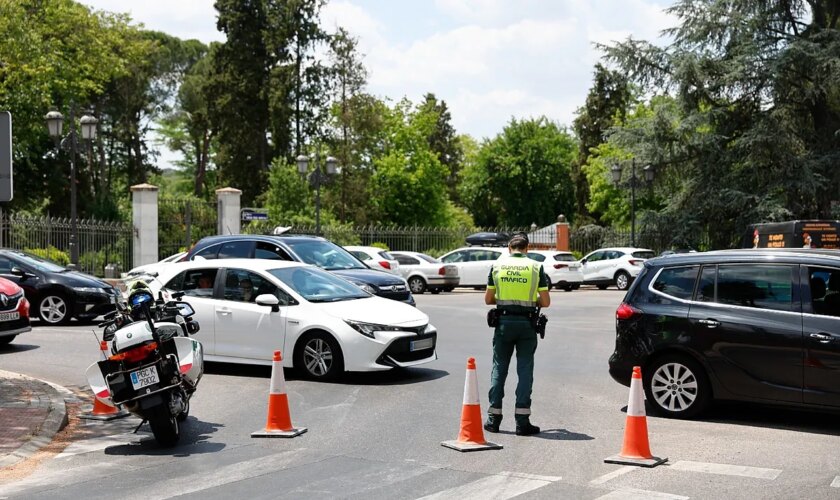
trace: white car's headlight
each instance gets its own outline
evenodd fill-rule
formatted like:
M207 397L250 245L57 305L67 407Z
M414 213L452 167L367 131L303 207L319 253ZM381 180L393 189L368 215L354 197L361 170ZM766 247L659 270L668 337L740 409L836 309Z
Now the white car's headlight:
M435 327L430 323L428 325L427 323L425 330L424 329L424 334L436 333L437 331Z
M360 333L370 338L375 338L374 332L379 331L401 331L405 329L399 327L368 323L360 322L349 320L344 320L347 324Z

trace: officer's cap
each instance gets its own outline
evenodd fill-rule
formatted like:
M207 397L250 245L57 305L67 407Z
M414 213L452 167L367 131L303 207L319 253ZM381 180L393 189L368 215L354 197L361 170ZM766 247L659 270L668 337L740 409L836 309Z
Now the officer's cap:
M527 234L523 232L519 232L514 234L509 241L508 245L514 248L520 248L529 245L529 239Z

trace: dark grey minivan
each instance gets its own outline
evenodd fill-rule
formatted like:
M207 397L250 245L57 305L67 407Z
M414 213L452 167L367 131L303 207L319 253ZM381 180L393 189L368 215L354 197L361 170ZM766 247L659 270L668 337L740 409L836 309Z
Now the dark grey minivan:
M641 366L647 401L655 412L665 416L687 418L697 415L714 400L736 400L824 409L840 410L840 251L808 249L751 249L670 255L646 261L643 269L616 311L616 346L609 362L610 375L619 383L629 385L633 365Z

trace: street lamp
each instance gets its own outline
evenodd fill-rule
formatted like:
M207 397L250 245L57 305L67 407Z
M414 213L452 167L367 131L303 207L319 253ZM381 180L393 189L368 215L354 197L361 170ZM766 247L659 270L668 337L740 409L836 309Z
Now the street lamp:
M310 156L306 155L299 155L296 159L298 170L302 177L306 180L308 174L308 179L310 186L314 187L316 191L316 234L320 235L320 207L321 203L320 190L322 184L327 184L339 171L338 163L337 159L331 156L326 157L322 170L320 150L317 150L315 154ZM314 170L310 173L308 173L310 161L314 164Z
M71 104L69 117L70 131L66 137L62 137L64 118L60 112L54 110L47 113L45 117L49 134L55 141L57 150L64 148L68 149L70 153L70 166L71 176L70 183L71 193L70 208L71 230L69 248L70 246L70 259L73 266L78 266L79 254L77 242L78 231L77 224L77 193L75 159L76 155L77 139L75 121L75 105ZM83 140L90 141L95 140L98 121L94 116L86 114L80 118L81 135Z
M631 176L624 184L629 186L631 190L631 246L636 247L635 233L636 207L636 201L635 191L637 186L641 180L636 174L636 162L634 157L631 162ZM610 169L613 182L617 185L622 185L622 167L618 164L614 164ZM654 168L650 165L643 167L644 176L644 180L648 185L652 182L655 176Z

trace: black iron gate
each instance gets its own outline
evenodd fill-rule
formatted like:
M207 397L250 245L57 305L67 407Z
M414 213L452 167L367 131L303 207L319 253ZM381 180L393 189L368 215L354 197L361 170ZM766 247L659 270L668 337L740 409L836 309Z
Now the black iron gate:
M159 260L176 253L189 250L191 246L203 237L217 234L217 206L215 202L208 202L192 199L161 199L158 207L159 227L158 233L159 245Z

